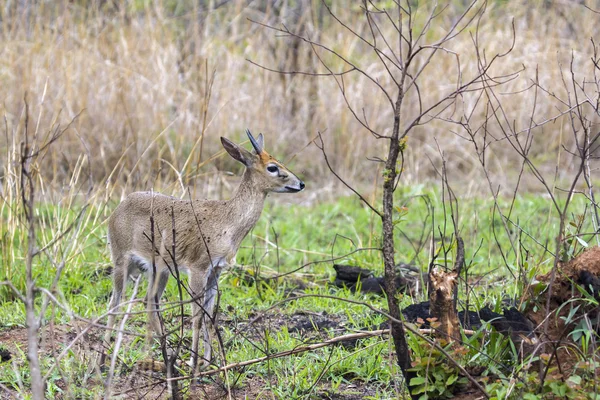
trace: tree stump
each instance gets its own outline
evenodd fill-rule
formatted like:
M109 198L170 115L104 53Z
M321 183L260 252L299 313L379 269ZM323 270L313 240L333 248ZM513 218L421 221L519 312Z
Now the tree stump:
M455 287L457 283L457 271L445 272L438 268L434 268L429 274L430 286L430 313L432 317L437 318L436 323L431 325L435 328L435 337L450 342L460 338L459 323L457 311L454 305L453 295Z

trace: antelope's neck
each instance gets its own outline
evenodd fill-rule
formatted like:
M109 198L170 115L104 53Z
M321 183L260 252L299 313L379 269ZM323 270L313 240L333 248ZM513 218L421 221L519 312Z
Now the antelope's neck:
M231 209L232 215L239 216L240 220L238 221L241 231L242 239L254 226L260 217L263 209L266 196L266 193L257 186L258 182L254 181L251 171L246 169L241 182L232 198L227 201L227 206Z

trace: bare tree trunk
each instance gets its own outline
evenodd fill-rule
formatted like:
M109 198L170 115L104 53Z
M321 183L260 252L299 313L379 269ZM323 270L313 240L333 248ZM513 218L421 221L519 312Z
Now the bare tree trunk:
M425 45L424 40L437 17L442 14L444 8L433 5L421 29L415 29L416 8L413 11L413 1L396 1L394 11L389 11L368 0L363 0L362 6L365 16L367 30L354 29L339 18L325 0L320 3L333 19L365 44L373 49L373 57L387 72L389 83L371 74L350 56L309 37L304 33L288 29L286 25L279 27L257 23L289 38L296 39L310 45L314 55L326 73L265 69L287 75L297 74L332 77L355 120L377 140L389 140L383 175L382 210L372 204L332 168L328 160L320 132L315 143L322 152L328 168L335 177L361 199L382 220L382 253L385 267L384 288L387 296L389 315L394 319L391 323L391 333L397 355L397 362L410 390L411 379L417 376L411 369L411 356L401 318L401 313L396 298L396 283L394 233L394 193L402 171L404 139L412 129L436 119L456 101L462 93L475 90L493 62L498 56L494 57L479 74L468 81L463 83L462 70L458 62L457 88L449 92L427 94L428 101L424 101L418 87L420 78L440 49L446 51L443 45L451 41L483 14L485 2L476 11L472 10L478 0L473 0L440 39ZM359 73L376 86L392 108L394 117L393 129L390 135L379 133L369 122L368 112L353 107L343 77L352 72ZM402 115L402 106L407 94L418 104L418 112L409 110L407 116ZM341 72L322 57L320 52L337 58L346 68ZM389 22L398 38L386 38L380 26ZM449 294L451 309L455 309L452 299L453 290ZM411 393L413 399L420 397Z
M400 127L401 106L404 94L401 86L397 97L394 115L394 126L384 171L382 228L383 244L383 255L385 271L384 280L384 288L386 293L390 315L397 320L401 319L400 309L396 297L396 280L395 261L393 212L395 183L398 173L397 164L400 153L399 131ZM397 322L391 322L391 334L397 354L397 361L405 379L410 392L410 380L417 375L410 370L411 366L410 350L406 341L405 331L402 324ZM419 396L411 394L412 399Z
M458 293L458 283L457 279L461 272L464 264L464 241L459 235L457 230L455 230L457 247L457 253L453 272L447 272L437 268L432 269L429 273L429 281L430 287L429 291L430 309L430 313L431 317L437 318L437 325L434 332L435 337L451 342L460 339L460 329L457 309ZM444 180L450 193L452 192L446 178Z
M26 320L28 340L28 347L27 356L30 369L32 396L33 399L44 399L44 385L42 377L38 354L39 348L37 335L39 327L36 316L34 307L35 295L35 284L32 274L32 262L35 240L34 222L30 220L29 224L28 243L28 249L26 261L27 280L26 299Z
M35 281L33 277L33 258L35 254L35 218L33 214L35 193L34 188L34 183L31 174L31 162L33 151L27 142L28 138L27 126L28 122L28 107L26 103L25 124L25 142L21 144L21 194L25 218L28 224L28 229L26 263L26 292L25 301L26 315L27 337L28 345L27 356L30 370L32 397L34 399L44 399L44 382L42 377L38 353L39 349L38 342L38 333L39 325L35 311Z

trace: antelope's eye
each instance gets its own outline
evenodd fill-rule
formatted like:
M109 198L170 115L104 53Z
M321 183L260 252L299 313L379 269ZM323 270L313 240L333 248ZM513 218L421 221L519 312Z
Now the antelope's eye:
M270 165L267 167L267 171L271 173L275 173L278 172L278 167L274 165Z

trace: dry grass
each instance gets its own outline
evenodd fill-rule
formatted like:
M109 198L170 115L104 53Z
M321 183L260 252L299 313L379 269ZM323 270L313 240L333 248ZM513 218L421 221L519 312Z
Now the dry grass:
M129 1L120 8L107 1L62 1L40 2L23 9L15 1L0 8L0 114L5 115L9 134L23 123L23 97L28 96L35 122L47 127L55 119L64 125L83 110L66 136L45 155L42 173L47 184L59 189L67 183L83 153L88 151L93 183L98 187L110 186L118 195L137 189L155 188L179 194L189 184L199 196L210 196L230 186L217 171L237 167L227 158L209 159L220 150L219 135L240 139L244 128L265 132L269 149L285 161L294 158L288 165L305 177L310 191L331 187L332 179L316 146L307 146L318 130L324 132L334 166L356 185L371 188L379 170L367 157L383 157L384 142L375 140L353 120L333 79L272 74L249 63L246 58L275 69L325 72L307 46L298 46L288 38L278 38L270 31L250 22L248 18L270 24L286 23L289 28L303 30L350 58L390 88L390 80L371 50L331 19L318 0L312 0L312 7L301 7L308 2L263 2L259 5L235 0L213 9L182 0L163 2ZM492 2L481 26L480 38L489 56L508 49L512 41L511 19L515 21L517 40L513 55L496 65L495 74L526 68L519 78L506 85L503 98L507 113L518 129L528 126L533 102L532 92L516 93L530 86L538 67L540 80L562 96L560 66L568 66L573 51L576 70L584 72L589 59L590 37L599 37L598 16L576 2ZM482 179L471 145L450 131L456 127L436 121L419 129L409 139L405 180L408 185L434 177L432 164L439 160L435 137L451 162L451 177L476 190ZM358 74L345 75L345 85L351 104L364 111L373 127L384 134L392 127L392 111L374 85ZM419 85L426 104L456 85L457 56L447 53L429 66ZM551 174L556 166L561 144L567 142L567 117L537 131L533 145L536 162ZM507 168L517 159L503 141L491 145L487 166L499 185L510 186L517 172ZM461 35L450 47L459 57L465 79L477 71L471 35ZM359 8L334 0L333 11L360 33L367 30ZM453 1L425 40L431 44L464 8L462 1ZM540 95L534 117L539 122L557 114L558 101ZM15 134L0 140L0 162L5 166L22 139ZM405 117L417 112L416 102L403 110ZM334 70L348 69L338 61L329 60ZM569 158L563 153L560 166L568 166ZM475 100L465 96L464 104L469 107ZM428 5L419 14L424 20Z

